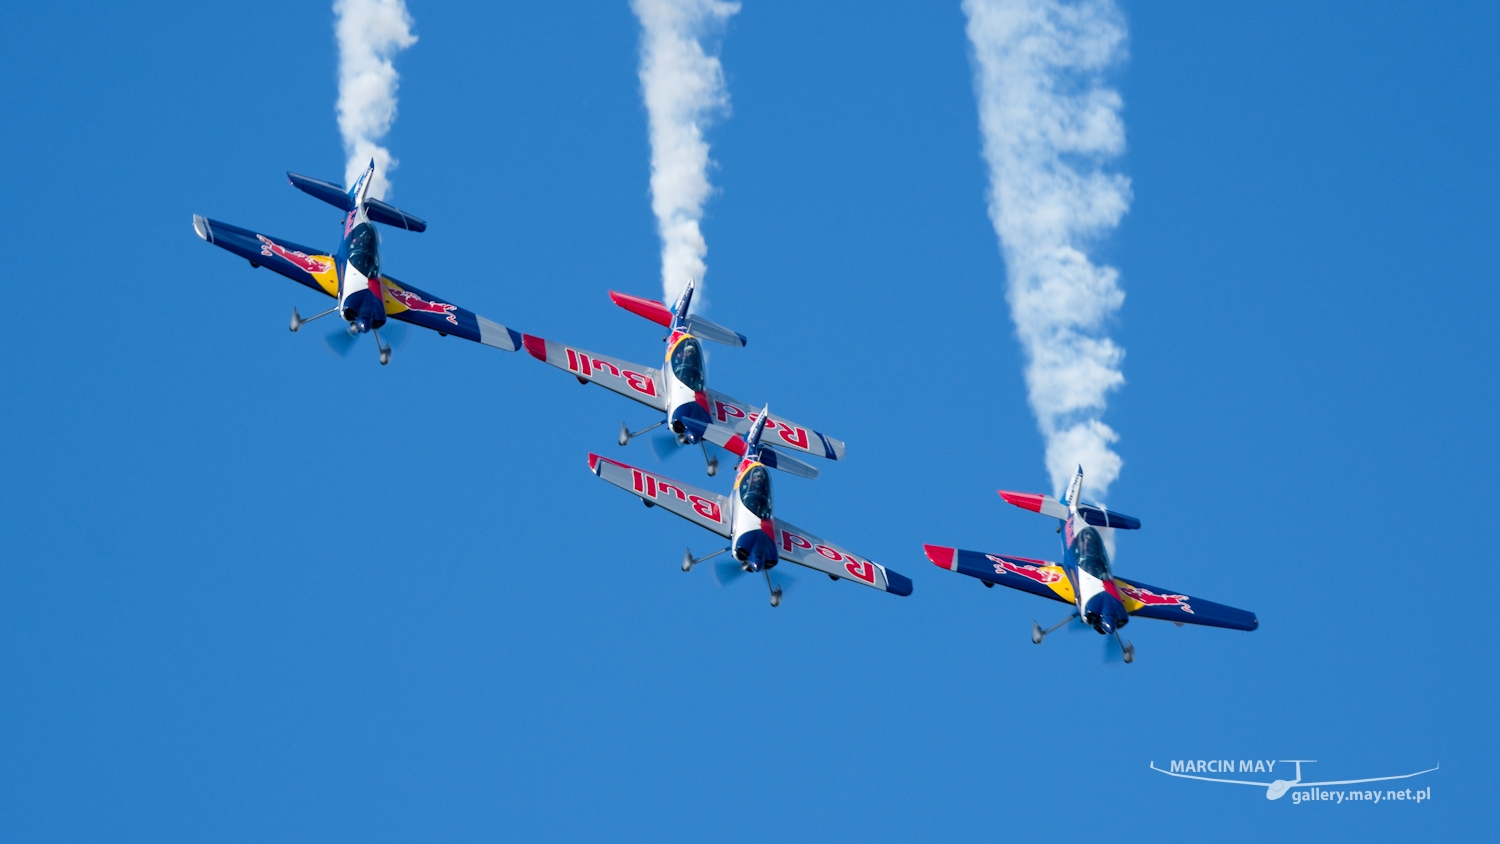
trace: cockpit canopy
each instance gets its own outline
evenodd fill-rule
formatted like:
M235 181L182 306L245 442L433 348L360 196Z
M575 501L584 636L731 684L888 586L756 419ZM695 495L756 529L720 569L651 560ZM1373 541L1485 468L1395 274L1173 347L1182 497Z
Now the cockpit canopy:
M739 494L742 504L756 517L764 520L771 518L771 493L769 473L765 467L757 464L751 467L745 474L739 484Z
M701 346L695 338L687 337L678 342L674 348L670 357L670 365L674 376L689 389L695 392L704 391L706 382Z
M1075 536L1071 549L1079 567L1100 580L1109 580L1108 559L1103 540L1098 531L1091 527L1086 527Z
M346 241L349 263L367 279L379 278L378 238L374 227L368 223L362 223L353 229Z

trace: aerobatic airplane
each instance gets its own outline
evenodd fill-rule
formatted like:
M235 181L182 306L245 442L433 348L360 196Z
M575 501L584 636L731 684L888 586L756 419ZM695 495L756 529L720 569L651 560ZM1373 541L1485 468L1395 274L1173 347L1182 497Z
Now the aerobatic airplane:
M744 435L758 419L750 405L708 388L704 355L699 338L737 347L746 345L746 337L689 312L695 284L690 281L671 310L660 302L611 291L610 299L622 308L668 328L664 368L660 370L601 355L528 334L521 339L531 356L571 373L582 383L595 383L664 413L665 419L633 433L622 423L618 441L623 447L636 437L665 424L683 445L712 443L742 455ZM776 448L837 460L845 456L845 444L780 417L771 417L766 427ZM761 449L764 463L803 477L816 478L818 469L787 454ZM703 446L709 476L717 473L717 459Z
M723 496L594 454L589 454L589 467L597 476L640 497L647 507L659 506L729 540L730 546L701 558L694 558L690 548L685 552L681 567L686 573L695 565L729 551L735 562L726 564L732 573L764 573L773 607L782 603L782 588L772 582L770 571L781 559L820 571L835 580L843 578L901 596L911 595L911 580L790 524L772 515L771 479L764 458L772 453L761 440L769 430L768 408L761 411L743 439L744 451L738 466L731 496Z
M360 334L368 332L374 335L382 364L389 363L392 348L381 341L378 332L386 323L388 317L505 350L516 351L521 345L520 333L381 273L376 222L415 232L426 231L426 223L384 202L367 197L375 167L373 159L365 172L348 192L334 184L288 172L291 185L345 212L342 243L333 254L196 215L192 218L195 231L201 239L248 259L252 268L265 267L337 300L335 307L304 319L294 307L289 329L296 333L304 323L338 312L347 325L328 339L335 350L344 354Z
M1137 582L1123 580L1113 575L1102 531L1140 529L1140 520L1078 501L1084 473L1081 466L1070 483L1066 499L1060 502L1041 494L999 491L1001 498L1017 507L1061 520L1063 564L924 544L927 557L937 566L977 578L988 587L997 584L1075 605L1073 613L1046 631L1033 622L1032 642L1040 644L1045 636L1078 617L1102 635L1112 635L1121 648L1125 662L1134 661L1134 647L1121 639L1119 631L1133 616L1248 631L1258 628L1258 620L1253 613Z

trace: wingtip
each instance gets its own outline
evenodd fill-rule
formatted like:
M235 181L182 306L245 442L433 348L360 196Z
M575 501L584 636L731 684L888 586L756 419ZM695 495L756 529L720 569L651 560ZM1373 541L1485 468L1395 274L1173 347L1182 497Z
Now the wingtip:
M936 566L952 571L956 571L956 548L923 544L924 551L929 560Z
M1023 493L1004 490L996 490L1002 499L1015 506L1034 512L1041 512L1044 495L1033 493Z
M546 341L542 338L530 334L522 333L522 344L528 353L535 358L545 362L547 357L546 350Z
M588 464L590 471L596 474L598 473L598 464L601 459L599 455L593 453L589 453L588 458Z
M897 572L887 569L886 571L887 585L887 592L900 596L911 596L913 589L913 584L911 579Z
M196 234L204 241L212 243L212 236L211 229L206 218L197 214L193 214L193 227Z

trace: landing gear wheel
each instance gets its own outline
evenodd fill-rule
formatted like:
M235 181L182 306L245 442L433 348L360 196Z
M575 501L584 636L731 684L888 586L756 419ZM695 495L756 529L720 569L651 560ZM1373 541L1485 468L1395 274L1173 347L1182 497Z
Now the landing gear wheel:
M782 590L778 587L773 589L770 596L770 602L773 607L777 607L781 603L782 595Z
M386 365L390 362L392 353L390 348L388 347L380 350L380 362L382 365Z
M707 474L711 477L716 475L718 468L718 459L711 457L706 465Z
M627 446L631 438L627 423L622 423L618 439L619 446Z
M289 326L291 332L298 332L303 322L303 321L295 307L294 307Z
M1041 644L1045 635L1038 623L1034 622L1031 637L1032 642L1035 644Z
M696 561L693 559L690 548L685 551L681 566L683 572L690 572Z
M1123 651L1123 661L1128 664L1133 662L1134 656L1134 650L1133 645L1126 645Z

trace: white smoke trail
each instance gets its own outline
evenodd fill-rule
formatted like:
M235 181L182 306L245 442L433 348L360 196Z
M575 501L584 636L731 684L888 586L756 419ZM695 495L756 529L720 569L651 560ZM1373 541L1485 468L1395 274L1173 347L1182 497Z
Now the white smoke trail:
M336 0L333 7L337 17L336 36L339 48L339 96L337 105L338 121L347 155L345 183L350 186L363 173L372 157L377 165L369 196L377 199L384 198L389 187L387 175L398 163L388 150L377 143L387 134L396 115L396 94L398 79L391 60L395 53L415 43L417 39L411 32L413 23L403 0Z
M1131 201L1129 180L1121 174L1102 172L1103 163L1125 149L1120 94L1103 84L1103 72L1124 58L1126 30L1123 18L1111 0L963 0L974 58L984 153L990 172L989 210L1005 260L1012 317L1027 358L1026 378L1030 402L1046 441L1046 463L1055 492L1063 491L1077 465L1083 465L1089 494L1101 497L1121 470L1122 460L1110 447L1119 436L1100 420L1108 392L1124 384L1120 366L1124 353L1103 331L1124 300L1115 268L1093 264L1083 250L1115 227Z
M703 205L712 191L707 172L710 165L709 148L702 134L714 117L728 112L728 97L720 61L704 49L703 40L717 33L741 5L719 0L632 0L631 6L642 25L639 75L648 112L652 160L652 205L662 242L662 276L665 302L673 302L691 278L701 279L706 269L706 244L699 228Z

